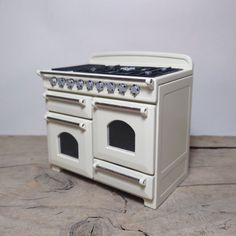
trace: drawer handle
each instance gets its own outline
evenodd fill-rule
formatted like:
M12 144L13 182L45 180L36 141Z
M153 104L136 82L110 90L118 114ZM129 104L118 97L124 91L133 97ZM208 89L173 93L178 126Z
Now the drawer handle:
M113 173L127 178L131 179L131 180L136 182L138 184L142 186L146 186L146 179L145 177L139 178L132 176L122 173L118 172L102 166L98 164L95 164L94 166L95 170L100 170L98 169L105 171Z
M109 104L101 102L95 102L93 103L94 107L99 106L103 106L109 108L115 108L124 110L133 112L138 113L139 113L145 117L147 117L148 111L148 109L146 108L131 107L118 105L113 104Z
M54 121L58 122L71 125L76 126L83 130L86 130L86 125L83 123L71 122L73 121L68 121L61 119L48 116L46 116L46 119L49 123L50 121L54 122L52 121L56 122Z
M61 101L68 102L73 102L78 103L82 105L85 105L85 99L81 99L69 98L58 96L57 96L46 94L45 97L46 100L50 100L48 99Z

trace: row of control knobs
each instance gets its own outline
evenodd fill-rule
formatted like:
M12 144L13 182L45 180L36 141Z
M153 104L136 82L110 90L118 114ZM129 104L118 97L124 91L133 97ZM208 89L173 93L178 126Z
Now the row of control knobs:
M101 81L95 82L91 80L86 81L86 82L80 79L81 80L68 79L52 77L48 79L52 87L56 86L58 83L58 85L60 88L64 88L64 86L67 86L67 88L71 89L75 86L76 86L78 90L82 90L84 86L85 85L88 91L93 90L95 84L95 86L98 92L100 92L104 90L106 86L108 94L109 93L114 93L117 86L117 88L119 93L124 95L128 89L128 85L123 83L121 83L117 85L115 83L111 82L105 83ZM137 85L135 84L129 87L131 94L135 95L139 94L140 90L140 87Z

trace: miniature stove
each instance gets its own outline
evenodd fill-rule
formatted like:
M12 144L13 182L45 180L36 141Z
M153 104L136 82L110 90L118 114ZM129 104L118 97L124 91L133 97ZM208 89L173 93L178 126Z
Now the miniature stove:
M37 71L43 80L45 91L44 95L48 111L46 115L48 135L49 162L54 170L65 169L133 194L144 199L144 205L156 209L187 175L189 158L189 135L192 81L192 62L190 58L184 55L163 53L121 52L117 53L100 54L92 57L89 64L56 68L49 70Z

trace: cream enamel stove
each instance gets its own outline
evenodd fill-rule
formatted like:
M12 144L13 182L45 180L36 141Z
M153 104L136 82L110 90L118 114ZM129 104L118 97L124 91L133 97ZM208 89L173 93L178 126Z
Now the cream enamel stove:
M191 102L192 74L192 61L188 56L175 54L157 53L122 52L97 55L91 58L89 64L85 65L38 71L42 79L46 91L44 95L48 111L46 115L47 122L48 136L49 162L55 170L65 169L87 177L138 196L144 199L144 205L156 209L187 175L189 155L189 134Z

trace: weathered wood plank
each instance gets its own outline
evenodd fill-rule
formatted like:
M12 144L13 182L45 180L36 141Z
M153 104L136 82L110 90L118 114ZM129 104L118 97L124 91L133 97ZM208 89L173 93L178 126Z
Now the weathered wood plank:
M190 141L190 146L195 147L236 147L236 137L234 136L191 136ZM45 142L46 144L46 136L8 136L0 135L0 150L6 147L9 151L9 144L9 143L13 141L18 143L19 145L23 144L21 145L27 144L28 141L32 142L32 144L35 142ZM8 145L4 145L7 144L8 144Z
M30 165L36 163L45 164L43 165L48 165L47 142L46 136L0 136L0 167L2 166L15 165L26 165L26 164Z
M129 229L136 229L138 228L148 233L148 235L235 235L236 231L236 198L235 193L236 189L236 185L231 186L224 185L220 186L205 186L183 187L179 187L164 203L158 210L150 212L148 208L144 210L139 204L139 206L133 201L128 201L127 212L131 217L123 218L122 223L123 227Z
M236 149L192 149L190 153L190 167L189 174L181 185L189 185L187 186L196 185L203 185L226 184L236 184Z
M236 235L236 161L234 149L216 149L212 150L202 149L191 149L190 174L180 187L156 210L144 207L141 200L128 194L94 182L85 178L66 172L57 173L51 170L48 166L46 141L46 137L0 137L0 235L37 236L41 235L58 236L81 236L85 235L102 236L110 235L121 236L159 236L190 235L188 236L208 235L227 236Z
M230 167L234 166L236 169L236 148L234 149L191 149L190 154L190 167L195 167L193 168L200 167Z
M234 136L191 136L190 141L190 146L193 147L236 147L236 137Z
M236 174L235 167L204 167L200 168L190 168L189 170L189 174L186 179L182 182L181 186L185 186L204 185L213 185L232 184L236 184Z

